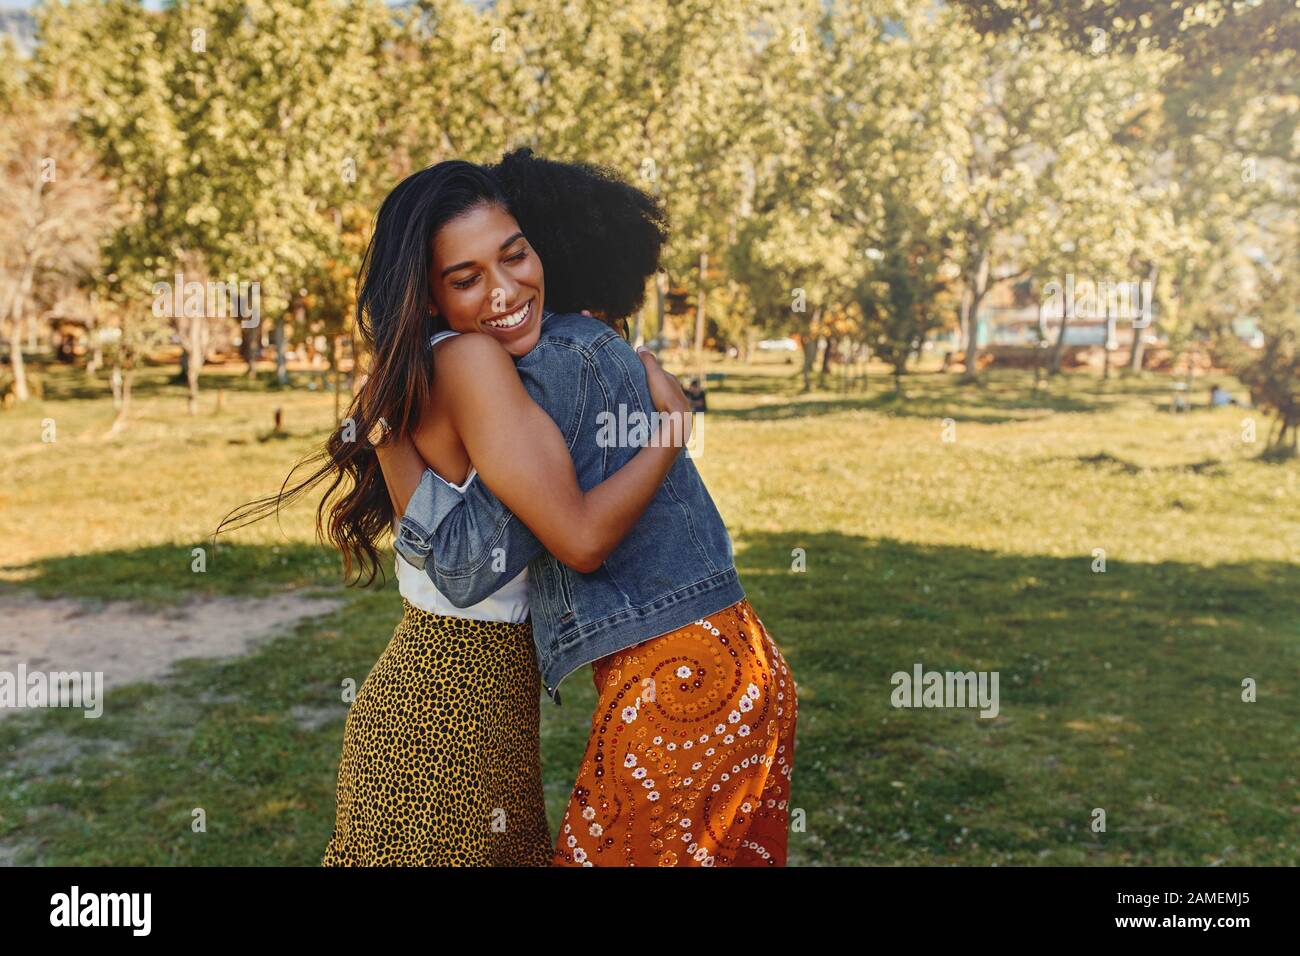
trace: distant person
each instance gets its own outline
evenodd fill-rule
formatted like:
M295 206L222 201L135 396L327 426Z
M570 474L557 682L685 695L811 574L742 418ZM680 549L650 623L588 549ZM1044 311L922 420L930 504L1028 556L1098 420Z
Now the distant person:
M1218 407L1239 404L1233 396L1218 384L1211 387L1210 400L1211 407Z
M690 402L692 412L705 412L707 408L706 393L702 386L699 378L693 378L688 388L684 390L687 398Z

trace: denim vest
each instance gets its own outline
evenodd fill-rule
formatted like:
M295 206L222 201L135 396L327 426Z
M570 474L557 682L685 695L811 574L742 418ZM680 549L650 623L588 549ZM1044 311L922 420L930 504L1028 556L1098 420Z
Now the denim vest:
M399 524L394 547L414 566L423 570L454 605L464 608L485 598L527 567L534 639L541 676L548 694L559 704L558 683L578 667L696 621L743 599L728 532L689 454L683 450L639 521L596 571L585 575L566 567L549 554L532 533L477 479L461 494L426 470ZM627 341L603 322L581 315L544 313L538 344L515 363L527 392L557 423L571 452L580 488L589 490L628 462L640 449L625 441L609 441L609 423L655 415L643 364Z

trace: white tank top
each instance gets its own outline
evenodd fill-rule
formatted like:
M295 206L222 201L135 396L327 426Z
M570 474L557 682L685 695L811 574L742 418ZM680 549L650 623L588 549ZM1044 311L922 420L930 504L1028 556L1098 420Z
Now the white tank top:
M398 553L395 568L401 596L414 606L429 613L475 620L521 623L526 620L529 612L526 568L487 598L469 607L457 608L436 587L426 573L410 564ZM434 474L451 488L462 494L477 477L477 470L471 466L470 472L462 485L455 485ZM431 345L459 332L445 331L432 336Z

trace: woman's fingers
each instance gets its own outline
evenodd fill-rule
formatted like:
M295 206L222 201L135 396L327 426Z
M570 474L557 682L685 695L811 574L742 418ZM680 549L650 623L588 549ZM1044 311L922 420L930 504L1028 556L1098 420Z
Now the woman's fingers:
M689 407L684 391L675 377L665 371L659 364L653 352L643 347L638 350L638 354L646 370L648 387L655 406L659 411L680 410Z
M663 376L667 374L659 364L653 352L647 348L643 346L637 348L637 353L646 369L648 375L659 375Z

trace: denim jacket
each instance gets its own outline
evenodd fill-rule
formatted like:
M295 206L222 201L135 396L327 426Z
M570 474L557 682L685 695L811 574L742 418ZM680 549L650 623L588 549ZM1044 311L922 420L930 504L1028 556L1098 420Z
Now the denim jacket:
M462 494L426 471L399 524L394 547L415 567L424 569L438 589L458 608L483 600L527 566L534 641L543 684L558 705L558 683L578 667L693 622L743 599L728 532L688 452L682 451L639 521L596 571L585 575L568 568L548 553L534 535L476 478ZM607 324L582 315L544 313L538 344L515 363L528 394L557 422L572 455L580 488L588 491L627 463L640 449L628 441L610 441L612 423L655 414L643 366L631 346Z

